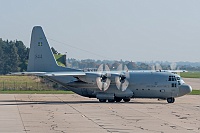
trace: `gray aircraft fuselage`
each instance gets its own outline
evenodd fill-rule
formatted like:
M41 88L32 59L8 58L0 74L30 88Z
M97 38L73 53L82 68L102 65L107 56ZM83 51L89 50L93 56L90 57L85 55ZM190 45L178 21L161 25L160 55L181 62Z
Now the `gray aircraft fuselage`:
M106 91L102 91L98 88L96 83L88 83L87 79L84 83L80 76L79 78L82 80L71 79L70 83L68 78L66 81L62 80L66 78L61 77L49 77L50 79L60 83L61 84L80 95L87 97L91 97L96 98L98 93L99 94L105 94L105 95L109 94L113 95L117 97L124 98L154 98L165 99L171 97L179 97L191 92L191 87L185 84L184 82L179 75L167 72L138 72L130 71L130 78L128 79L129 83L129 85L125 91L118 90L115 84L114 80L114 76L111 77L111 83L109 87Z

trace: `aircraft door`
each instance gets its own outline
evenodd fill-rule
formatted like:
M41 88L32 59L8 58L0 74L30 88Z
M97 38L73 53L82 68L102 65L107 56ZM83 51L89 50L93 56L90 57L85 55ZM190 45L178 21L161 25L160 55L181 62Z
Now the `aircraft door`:
M170 97L177 97L179 93L179 89L178 85L179 87L178 83L179 84L175 76L174 75L170 75L168 79L169 84L170 82L169 86L170 84L169 88L171 92L170 96L171 95Z

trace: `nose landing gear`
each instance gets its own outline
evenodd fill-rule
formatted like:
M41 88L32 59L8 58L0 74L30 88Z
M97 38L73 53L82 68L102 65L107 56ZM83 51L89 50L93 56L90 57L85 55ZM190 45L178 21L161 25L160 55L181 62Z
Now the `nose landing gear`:
M175 102L175 98L171 97L169 98L167 98L167 102L170 103L174 103Z

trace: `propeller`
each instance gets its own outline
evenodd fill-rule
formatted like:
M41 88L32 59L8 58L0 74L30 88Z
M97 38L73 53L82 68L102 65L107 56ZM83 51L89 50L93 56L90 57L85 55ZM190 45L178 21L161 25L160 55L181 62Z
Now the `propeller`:
M170 69L172 70L176 70L177 68L177 64L174 62L173 61L170 65Z
M156 63L156 70L159 71L157 70L162 70L162 68L160 64L158 63Z
M103 64L101 64L97 70L97 71L99 74L99 75L96 79L96 81L97 85L100 90L105 91L109 88L111 80L109 78L111 77L110 70L108 66L109 65Z
M151 68L151 70L156 70L155 65L152 65Z
M130 76L129 71L128 73L128 69L126 65L120 64L117 69L119 71L121 71L121 73L117 76L115 78L116 85L119 90L124 91L126 90L129 84L129 81L127 80Z
M160 64L158 63L154 64L156 65L152 65L151 69L152 67L152 70L158 71L162 70L162 68Z

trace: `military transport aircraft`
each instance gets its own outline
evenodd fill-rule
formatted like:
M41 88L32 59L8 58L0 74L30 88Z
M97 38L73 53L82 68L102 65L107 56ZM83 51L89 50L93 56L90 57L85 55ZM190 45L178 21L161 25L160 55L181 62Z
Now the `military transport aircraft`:
M96 72L85 72L82 70L64 67L58 66L53 55L44 33L41 26L35 26L32 31L28 64L27 72L13 73L13 74L42 76L50 80L60 84L74 92L82 96L99 99L100 102L119 102L123 99L124 102L129 102L131 98L151 98L166 99L168 103L174 103L175 97L179 97L187 94L191 92L192 90L191 86L185 84L181 77L179 75L172 73L173 71L164 70L156 71L129 71L127 67L121 64L116 71L110 71L109 67L104 64L100 65Z

